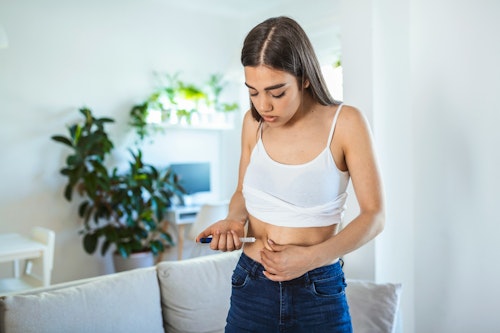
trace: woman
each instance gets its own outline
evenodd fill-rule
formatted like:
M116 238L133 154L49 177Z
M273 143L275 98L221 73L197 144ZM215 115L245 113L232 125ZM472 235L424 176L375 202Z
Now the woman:
M336 102L330 95L324 82L316 56L306 34L294 20L286 17L277 17L266 20L251 30L244 41L241 57L252 108L244 116L238 186L231 200L227 218L217 222L202 232L197 239L212 236L211 248L215 250L230 251L242 248L240 238L246 234L256 239L254 243L245 243L241 257L233 274L231 304L227 319L226 332L352 332L351 321L344 291L345 283L339 258L365 244L382 231L384 223L383 195L369 128L362 114L353 107ZM359 215L340 231L349 179L351 179L360 207Z

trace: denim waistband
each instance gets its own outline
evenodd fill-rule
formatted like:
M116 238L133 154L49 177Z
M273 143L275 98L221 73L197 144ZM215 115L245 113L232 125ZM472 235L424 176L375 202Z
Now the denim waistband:
M310 271L299 277L292 280L281 282L287 284L301 284L326 276L334 277L343 275L342 267L338 259L336 262L329 265L319 267ZM267 279L263 273L265 269L262 264L254 260L242 252L241 256L238 263L241 267L247 271L251 277L258 278L263 278Z

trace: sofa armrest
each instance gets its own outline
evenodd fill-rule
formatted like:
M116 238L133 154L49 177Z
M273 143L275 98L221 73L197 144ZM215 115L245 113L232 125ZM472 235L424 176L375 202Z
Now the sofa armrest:
M46 290L22 294L7 296L0 298L0 333L42 333L63 332L82 333L147 332L164 333L160 304L160 294L155 267L146 269L141 269L80 281L73 282L69 285L61 286L56 285Z

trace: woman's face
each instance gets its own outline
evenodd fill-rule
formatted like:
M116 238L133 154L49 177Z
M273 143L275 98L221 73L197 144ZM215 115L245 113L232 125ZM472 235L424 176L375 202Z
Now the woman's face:
M286 72L260 65L256 67L244 66L245 78L245 84L249 90L250 98L254 106L264 121L273 127L281 126L287 123L297 112L302 102L302 92L299 88L297 80L294 76Z

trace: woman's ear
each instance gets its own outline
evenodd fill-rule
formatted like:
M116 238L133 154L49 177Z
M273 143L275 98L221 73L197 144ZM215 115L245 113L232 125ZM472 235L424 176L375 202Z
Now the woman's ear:
M303 88L306 89L310 86L310 81L307 79L306 79L303 84Z

